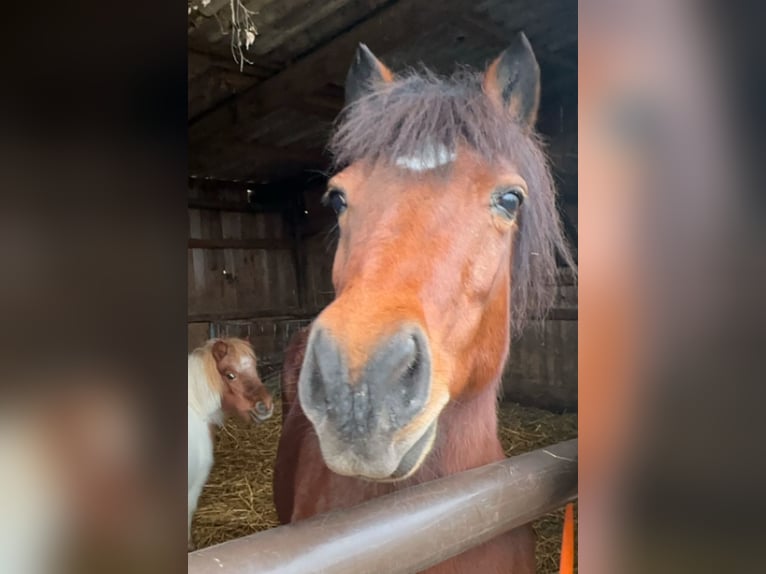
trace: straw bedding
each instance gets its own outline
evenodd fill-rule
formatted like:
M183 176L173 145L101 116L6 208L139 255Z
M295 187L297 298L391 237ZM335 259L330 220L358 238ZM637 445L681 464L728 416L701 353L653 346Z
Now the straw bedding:
M192 536L196 547L200 548L270 528L278 525L272 499L272 475L281 424L281 413L277 399L275 413L269 421L256 427L250 426L232 419L219 431L215 448L215 465L201 496L193 524ZM501 439L508 456L516 455L577 436L577 414L560 415L511 403L502 403L499 410ZM535 523L535 529L538 535L537 551L538 573L547 574L557 572L564 510L546 516Z

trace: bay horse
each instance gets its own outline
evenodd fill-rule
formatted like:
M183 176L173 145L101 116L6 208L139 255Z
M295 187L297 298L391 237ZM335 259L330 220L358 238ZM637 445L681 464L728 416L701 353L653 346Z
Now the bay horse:
M274 476L275 505L282 524L368 500L409 486L491 463L505 458L497 433L497 395L512 332L521 328L526 317L540 317L551 304L558 255L574 267L556 208L553 182L534 126L539 102L539 66L523 32L481 73L459 72L446 80L426 71L397 77L365 46L360 44L346 78L346 105L330 142L338 173L329 180L324 202L336 212L340 233L332 270L336 298L309 327L295 336L287 351L283 376L283 423ZM532 574L535 569L535 539L528 524L426 570L430 573L493 573Z
M228 338L224 339L211 339L188 355L188 545L191 550L191 524L200 494L208 478L213 462L213 429L223 424L225 415L238 416L246 421L263 422L273 415L273 403L271 395L262 383L257 371L257 363L255 353L251 345L243 339Z

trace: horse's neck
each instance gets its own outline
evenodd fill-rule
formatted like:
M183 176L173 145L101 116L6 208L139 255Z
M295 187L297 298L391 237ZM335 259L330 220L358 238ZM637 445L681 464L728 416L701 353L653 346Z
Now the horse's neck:
M223 419L223 413L221 407L221 394L215 391L212 384L208 379L210 375L205 364L205 358L198 353L191 353L188 358L188 406L200 416L204 422L220 425Z
M497 393L498 383L489 385L477 394L473 396L450 401L439 418L434 446L421 468L412 478L412 482L419 483L484 465L505 458L497 433Z

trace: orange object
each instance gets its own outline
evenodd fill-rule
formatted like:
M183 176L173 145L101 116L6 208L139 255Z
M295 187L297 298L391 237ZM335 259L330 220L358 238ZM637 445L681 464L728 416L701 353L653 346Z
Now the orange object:
M574 570L574 558L575 554L574 535L574 504L570 503L566 505L563 529L559 574L573 574Z

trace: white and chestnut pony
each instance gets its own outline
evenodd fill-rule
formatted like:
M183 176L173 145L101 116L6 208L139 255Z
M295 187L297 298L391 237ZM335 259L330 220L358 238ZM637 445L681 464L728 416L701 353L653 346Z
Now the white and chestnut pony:
M273 410L272 397L262 383L257 371L256 356L250 344L241 338L211 339L188 355L188 542L191 549L191 523L201 491L208 478L213 462L213 427L222 425L226 415L239 416L246 421L262 422L272 416Z

